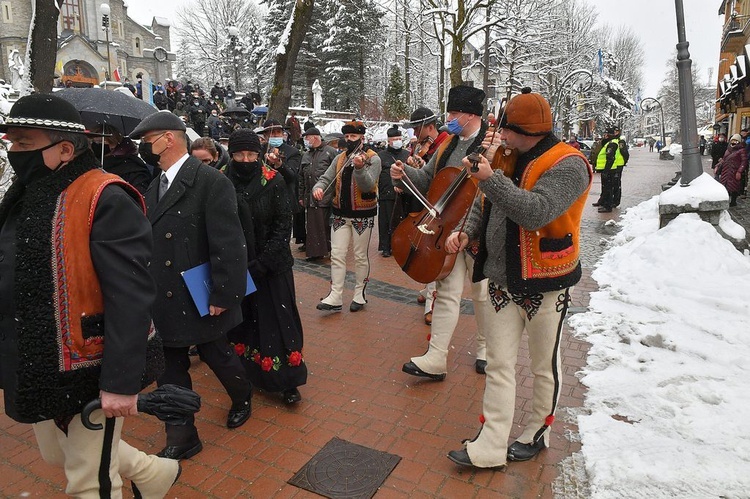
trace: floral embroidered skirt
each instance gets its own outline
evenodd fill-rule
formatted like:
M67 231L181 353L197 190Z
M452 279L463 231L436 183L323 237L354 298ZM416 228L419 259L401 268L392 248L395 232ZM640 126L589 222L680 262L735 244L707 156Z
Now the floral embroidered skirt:
M303 356L303 330L296 303L296 296L292 269L281 274L269 275L255 279L257 291L247 296L242 303L243 322L228 332L229 341L234 345L235 351L241 358L253 385L266 391L277 392L296 387L306 383L307 371Z

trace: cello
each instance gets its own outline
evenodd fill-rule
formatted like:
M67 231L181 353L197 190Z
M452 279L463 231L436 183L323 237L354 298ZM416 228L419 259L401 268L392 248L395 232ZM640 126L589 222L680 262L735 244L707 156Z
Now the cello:
M468 168L447 166L436 172L426 196L421 195L405 174L402 180L405 184L418 197L425 207L421 212L408 214L392 233L392 255L404 272L417 282L428 283L445 278L451 272L458 254L447 252L445 248L446 239L468 213L476 197L478 189L476 180L470 176ZM502 169L507 176L515 162L516 154L509 149L500 146L493 156L492 163L493 169ZM480 147L473 155L483 154L487 152ZM474 162L479 159L475 155Z

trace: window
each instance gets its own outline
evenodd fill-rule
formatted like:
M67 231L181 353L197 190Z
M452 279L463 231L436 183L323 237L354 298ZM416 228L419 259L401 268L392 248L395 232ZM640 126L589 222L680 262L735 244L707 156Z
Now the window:
M141 40L138 36L134 40L134 55L138 56L142 56L142 51Z
M119 36L124 37L125 35L124 26L122 21L118 21L117 24L118 28L118 32Z
M60 14L63 30L71 30L77 32L83 32L83 28L81 14L80 0L63 0L61 7Z
M2 23L12 23L13 21L12 11L11 6L9 1L4 1L0 3L0 7L2 18Z

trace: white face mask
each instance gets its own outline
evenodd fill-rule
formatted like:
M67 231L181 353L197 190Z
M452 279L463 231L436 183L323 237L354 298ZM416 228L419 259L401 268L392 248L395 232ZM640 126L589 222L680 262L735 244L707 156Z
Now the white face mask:
M401 149L403 146L403 140L395 140L391 143L391 147L394 149Z

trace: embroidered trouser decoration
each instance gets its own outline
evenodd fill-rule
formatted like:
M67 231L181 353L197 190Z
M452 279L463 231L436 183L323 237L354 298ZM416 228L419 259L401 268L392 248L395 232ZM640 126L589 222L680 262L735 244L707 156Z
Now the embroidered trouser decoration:
M516 393L516 367L519 347L524 331L527 335L531 369L534 376L532 406L527 425L515 440L528 444L542 440L548 445L549 434L561 388L560 344L563 324L569 301L568 289L536 294L511 293L491 281L488 285L489 300L483 303L493 317L487 329L487 356L486 383L483 405L484 424L478 437L466 446L471 461L478 466L487 467L499 466L506 463L507 446L513 424Z
M323 299L324 303L331 305L342 305L342 297L346 276L346 257L351 243L353 248L355 264L355 288L353 300L362 304L366 304L365 290L369 275L369 259L368 254L370 238L374 225L374 217L366 218L350 218L334 216L331 233L331 290L328 296Z

